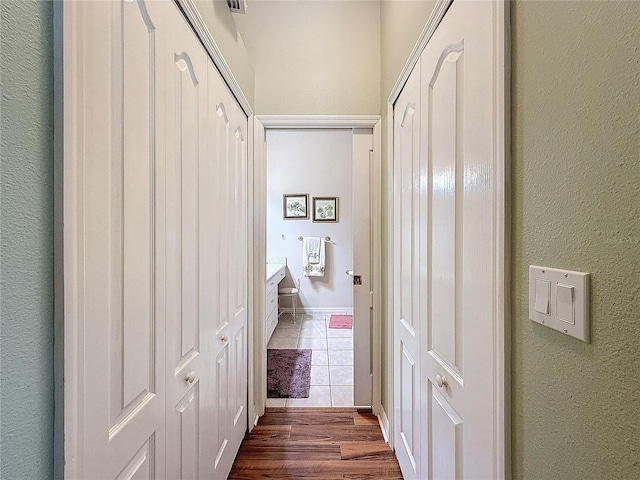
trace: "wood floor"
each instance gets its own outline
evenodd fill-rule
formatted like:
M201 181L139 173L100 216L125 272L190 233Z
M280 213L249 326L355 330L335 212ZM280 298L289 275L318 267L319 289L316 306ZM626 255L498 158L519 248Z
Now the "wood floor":
M377 479L403 479L394 454L384 441L377 419L369 410L359 410L355 408L269 408L252 432L245 437L228 479Z

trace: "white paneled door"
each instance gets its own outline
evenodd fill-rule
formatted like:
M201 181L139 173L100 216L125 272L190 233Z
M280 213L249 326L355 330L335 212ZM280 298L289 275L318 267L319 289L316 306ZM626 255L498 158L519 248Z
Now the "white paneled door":
M374 177L373 148L373 132L369 129L354 129L352 138L353 178L353 313L354 380L354 406L372 406L372 375L371 346L373 307L372 255L371 221L372 201L372 182Z
M405 476L429 479L491 479L500 477L501 454L499 429L501 424L499 362L503 352L499 338L503 316L501 301L504 287L501 270L503 263L504 160L499 145L503 141L498 130L500 66L497 61L496 29L498 2L464 2L454 1L422 53L420 60L395 106L396 215L398 228L395 250L398 313L395 318L396 404L396 448ZM420 116L419 139L405 131L413 103ZM416 431L406 432L408 422Z
M419 231L421 182L419 177L420 131L420 64L414 69L396 103L394 110L394 317L394 412L395 435L394 442L397 456L405 479L420 479L421 456L420 377L420 336L422 325L419 313L420 283Z
M64 2L65 99L64 226L65 290L65 476L69 478L142 478L221 479L227 476L247 427L247 118L173 1Z
M200 210L209 211L209 205L202 201L207 192L200 184L201 173L207 166L207 57L197 39L192 35L184 21L178 18L167 33L167 49L161 55L161 61L165 62L166 133L165 199L166 205L165 239L167 360L167 478L197 479L206 471L206 459L213 448L213 438L204 434L209 426L205 415L213 406L213 399L207 390L211 381L211 365L207 353L208 341L212 333L211 312L206 309L207 292L213 290L205 270L200 268L209 246L200 236L205 225L200 224Z

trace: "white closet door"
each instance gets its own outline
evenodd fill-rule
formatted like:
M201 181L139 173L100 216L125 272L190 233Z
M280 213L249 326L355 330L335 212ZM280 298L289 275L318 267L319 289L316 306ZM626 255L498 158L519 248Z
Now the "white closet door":
M205 301L207 312L211 313L212 325L209 343L212 349L212 386L207 391L214 403L212 411L213 420L208 426L212 427L211 436L213 442L208 469L212 473L208 478L226 478L247 428L247 253L248 223L247 214L247 118L231 95L215 67L210 62L208 80L209 90L208 113L209 117L207 170L202 177L203 190L207 191L207 210L202 212L201 222L212 241L206 241L208 256L203 266L203 275L211 277L213 289Z
M422 152L421 175L427 187L421 194L422 200L420 223L424 238L421 244L426 263L421 263L421 296L426 300L420 307L425 329L421 349L423 391L426 395L424 418L426 450L423 478L497 478L496 426L497 385L495 361L503 353L497 346L496 329L499 306L495 302L503 288L495 272L501 243L497 214L503 207L501 193L503 184L498 174L502 160L496 153L496 71L494 36L497 4L490 2L454 2L421 55L422 127Z
M64 4L65 42L65 408L66 477L72 478L151 478L196 479L226 478L247 428L247 176L247 119L173 1L69 2Z
M171 19L167 47L163 54L166 70L165 96L167 105L166 154L166 224L167 360L167 478L194 479L202 477L201 466L211 454L213 440L203 433L209 420L205 414L214 407L213 400L202 393L210 381L212 368L208 343L212 333L211 317L207 317L203 305L213 287L201 268L202 254L207 247L201 240L200 213L210 207L201 200L204 193L200 181L201 173L206 167L207 110L207 55L174 5L168 4L166 15Z
M64 179L65 295L65 476L69 478L165 478L165 309L162 237L164 182L162 168L164 153L157 140L163 137L162 65L157 61L165 45L161 26L164 8L156 2L64 2L65 44L65 175Z
M420 373L420 337L422 328L419 309L420 292L419 287L419 252L420 240L418 228L420 221L420 190L422 183L419 176L420 146L420 70L419 63L410 76L394 107L394 319L394 399L395 447L397 456L405 478L420 478L422 460Z

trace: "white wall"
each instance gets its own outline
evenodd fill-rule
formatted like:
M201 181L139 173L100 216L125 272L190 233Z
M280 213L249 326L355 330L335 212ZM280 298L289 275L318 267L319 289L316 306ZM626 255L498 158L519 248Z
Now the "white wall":
M256 114L378 114L380 110L380 5L378 1L326 0L285 1L273 0L249 1L246 15L233 15L244 40L256 73Z
M286 257L290 273L281 285L292 285L296 278L301 279L300 305L309 308L335 308L337 312L352 308L352 280L344 271L352 268L352 130L267 130L267 257ZM304 277L302 270L302 245L297 236L331 236L332 243L326 243L326 271L324 277ZM312 223L312 200L313 196L320 197L337 196L339 208L338 223ZM283 220L283 194L309 193L309 220Z

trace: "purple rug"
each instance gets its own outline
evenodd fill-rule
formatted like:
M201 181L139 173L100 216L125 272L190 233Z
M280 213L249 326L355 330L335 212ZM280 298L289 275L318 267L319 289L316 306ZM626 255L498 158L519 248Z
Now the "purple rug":
M267 398L309 398L310 380L311 356L312 351L309 349L267 349Z

